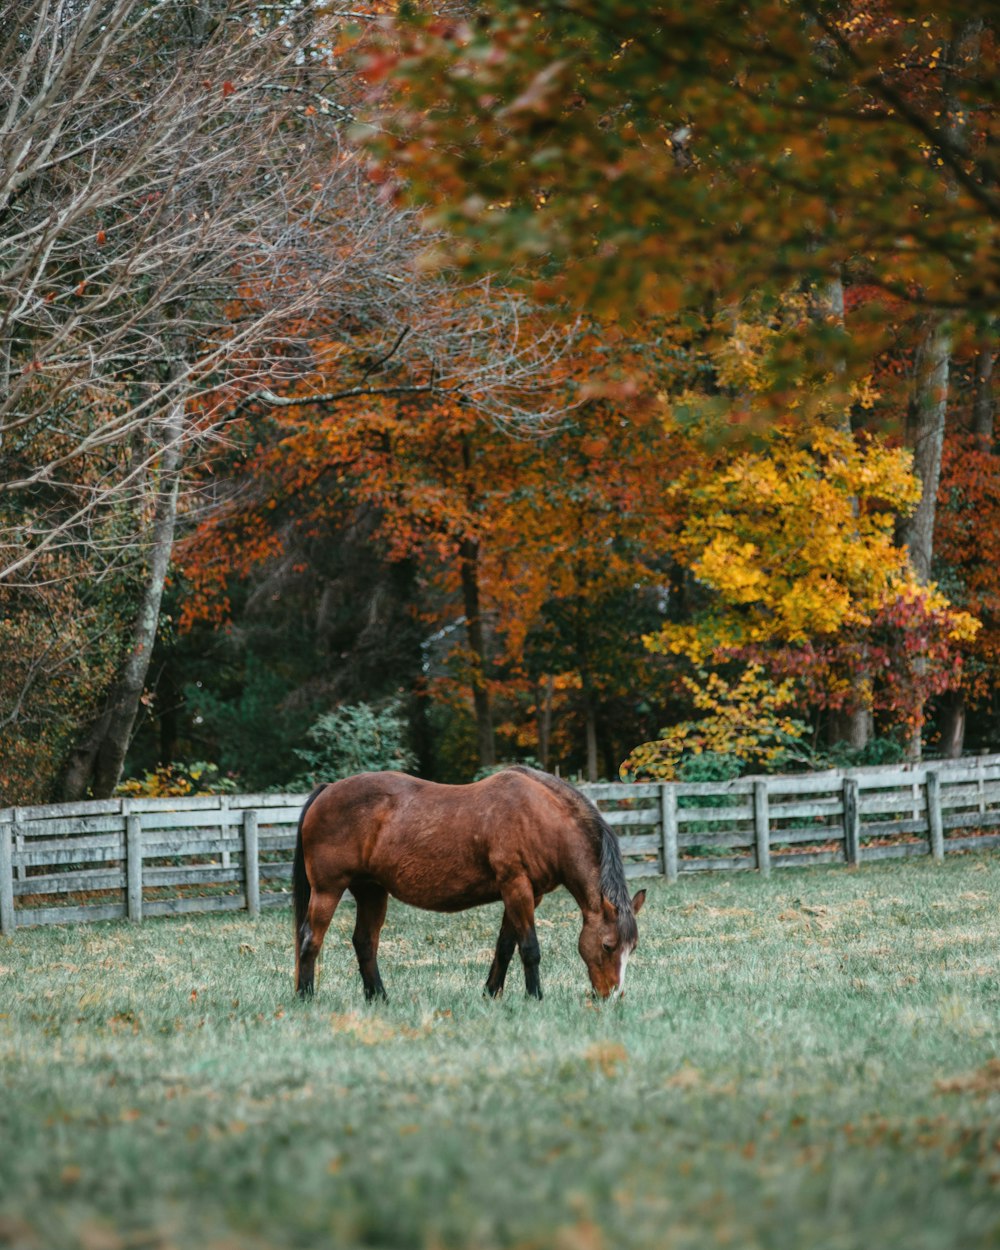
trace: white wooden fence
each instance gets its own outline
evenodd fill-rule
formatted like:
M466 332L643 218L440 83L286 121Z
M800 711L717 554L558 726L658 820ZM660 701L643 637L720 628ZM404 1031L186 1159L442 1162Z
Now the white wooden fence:
M939 861L947 852L1000 846L1000 806L1000 755L963 760L796 775L748 777L721 783L603 784L583 787L618 833L629 877L663 875L672 882L685 872L756 868L766 875L774 868L930 854ZM0 933L27 925L239 909L256 916L262 907L287 905L296 826L304 795L123 799L0 810Z

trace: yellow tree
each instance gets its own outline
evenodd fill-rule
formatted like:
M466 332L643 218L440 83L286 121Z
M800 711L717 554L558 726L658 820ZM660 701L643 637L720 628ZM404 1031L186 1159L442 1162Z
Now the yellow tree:
M850 433L817 425L805 437L774 431L766 447L692 469L671 488L682 499L686 518L676 541L675 554L700 586L704 601L688 622L668 624L646 641L652 652L685 658L702 676L688 678L702 711L733 726L733 749L740 750L735 723L723 710L741 704L744 677L728 688L705 669L750 664L749 675L760 679L763 665L779 683L758 687L774 715L759 724L756 743L773 741L775 727L792 732L786 713L796 687L798 697L835 711L878 707L910 728L919 727L927 694L947 687L957 674L946 662L951 645L972 636L978 625L970 615L952 609L938 589L918 584L905 550L894 538L899 517L913 507L920 493L909 452L872 440L860 444ZM684 735L666 734L658 750L648 746L625 767L669 775L685 747L707 750L704 725L689 743ZM745 753L751 758L767 758L756 746ZM728 739L710 735L713 750Z

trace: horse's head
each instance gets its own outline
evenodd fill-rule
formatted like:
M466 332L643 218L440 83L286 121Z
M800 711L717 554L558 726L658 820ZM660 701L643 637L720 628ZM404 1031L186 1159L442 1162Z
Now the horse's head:
M601 998L623 993L627 962L637 943L637 928L634 918L641 908L646 896L645 890L640 890L629 902L626 894L627 914L623 914L625 907L617 908L604 896L600 910L586 914L578 945L580 953L586 964L593 988Z

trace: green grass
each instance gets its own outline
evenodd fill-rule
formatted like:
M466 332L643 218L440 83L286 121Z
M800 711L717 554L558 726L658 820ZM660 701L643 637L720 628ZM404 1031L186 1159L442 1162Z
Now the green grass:
M380 959L391 1002L365 1007L350 945L351 907L342 905L327 942L317 998L302 1005L291 996L290 916L272 912L257 923L230 916L18 931L0 942L0 1246L69 1250L123 1250L127 1247L352 1247L555 1250L713 1247L937 1249L1000 1246L1000 1063L1000 891L1000 858L964 857L937 867L929 861L778 873L768 882L748 873L652 884L623 1003L596 1008L585 997L586 972L575 951L579 915L567 896L553 896L540 909L544 1003L525 1000L520 965L514 962L505 1000L487 1003L480 994L498 921L494 907L447 919L392 904Z

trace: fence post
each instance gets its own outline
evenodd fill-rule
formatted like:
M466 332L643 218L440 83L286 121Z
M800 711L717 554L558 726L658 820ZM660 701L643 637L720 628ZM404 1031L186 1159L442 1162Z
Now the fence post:
M933 859L939 862L943 861L944 855L943 822L941 802L940 779L937 771L931 770L926 773L926 798L929 833L930 849Z
M16 922L14 907L13 882L12 827L10 823L3 823L0 827L0 934L13 934Z
M143 854L141 813L130 811L130 800L122 799L122 806L126 819L126 853L127 915L129 920L136 923L141 922L143 909L142 860Z
M257 918L260 914L259 869L258 854L259 847L258 830L258 812L253 809L247 809L243 816L243 844L246 905L250 917Z
M860 863L860 816L859 783L856 778L846 777L843 784L843 812L845 856L847 863L856 865Z
M755 840L757 867L762 876L769 877L771 869L769 835L769 800L766 778L758 778L753 782Z
M660 786L661 830L661 840L663 869L668 883L675 883L678 878L678 830L676 793L673 784L664 782Z

